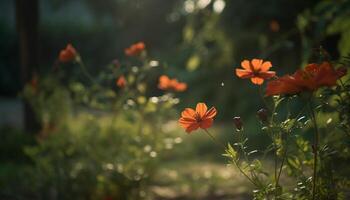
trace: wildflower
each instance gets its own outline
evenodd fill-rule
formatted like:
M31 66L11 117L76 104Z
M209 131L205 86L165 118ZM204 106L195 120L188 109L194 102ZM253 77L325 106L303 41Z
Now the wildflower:
M234 117L233 120L233 122L237 130L237 131L241 131L243 128L243 123L240 117Z
M30 81L30 85L32 88L32 89L36 91L38 87L38 75L35 73L32 77L32 79Z
M320 64L310 64L305 67L305 69L296 71L293 75L286 75L279 78L275 80L271 81L267 84L266 94L267 96L276 95L287 94L291 95L306 91L312 92L322 87L331 87L336 85L336 81L340 78L346 74L346 69L342 68L334 69L332 65L328 62L324 62Z
M217 110L213 107L211 107L208 111L206 104L204 103L198 103L196 106L196 110L195 110L191 108L187 108L181 113L181 117L179 120L179 125L185 129L187 133L191 133L193 131L199 129L197 128L205 129L209 128L212 126L214 118L217 114Z
M182 82L178 82L174 87L175 91L180 92L182 92L186 90L187 88L187 84Z
M59 61L62 62L68 62L72 61L76 59L78 54L77 53L76 49L70 44L68 44L65 49L61 50L59 54Z
M263 84L263 83L265 79L269 79L275 76L275 72L273 71L268 71L272 66L271 62L267 61L264 62L262 59L254 59L251 61L245 60L241 62L241 67L244 69L236 69L236 74L238 77L243 79L250 78L253 83L259 85Z
M258 112L257 110L257 114L258 118L262 121L260 122L266 123L268 119L268 110L264 108L260 109Z
M269 26L271 31L274 32L278 32L280 29L280 25L278 21L276 20L271 20Z
M125 49L125 54L128 56L137 56L141 54L141 52L143 52L145 48L145 44L143 42L139 42L135 44L134 44L129 47Z
M182 92L186 90L187 88L187 84L182 82L180 82L176 79L170 79L168 76L164 75L163 75L159 77L159 79L158 88L162 90L173 90L178 92Z
M126 80L124 76L120 76L116 81L116 85L121 88L122 88L126 86Z

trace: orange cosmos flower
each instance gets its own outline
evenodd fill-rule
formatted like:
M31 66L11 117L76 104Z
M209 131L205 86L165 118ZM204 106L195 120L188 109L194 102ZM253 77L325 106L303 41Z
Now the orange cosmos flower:
M34 73L31 80L30 79L30 84L33 89L36 90L37 90L38 86L38 75L35 73Z
M273 71L268 71L272 66L271 62L267 61L264 62L262 59L253 59L251 62L247 60L241 61L241 65L243 69L236 69L236 74L238 77L243 79L250 78L253 83L259 85L263 84L263 83L265 79L269 79L275 76L275 72Z
M68 44L65 49L61 50L59 54L59 61L62 62L69 62L75 60L77 56L77 52L75 48L70 44Z
M328 62L324 62L320 64L310 64L306 66L304 70L300 70L296 71L293 75L286 75L275 80L271 81L267 84L266 94L267 96L276 95L287 94L291 95L292 94L296 94L305 91L314 91L322 87L331 87L336 85L336 81L340 78L346 74L346 69L342 68L334 69L332 65Z
M158 88L162 90L173 90L178 92L182 92L186 90L187 88L187 84L183 82L180 82L176 79L170 79L168 76L164 75L163 75L159 77L159 79Z
M181 113L181 117L178 122L179 122L180 126L184 128L185 129L187 133L191 133L193 131L198 129L199 128L206 129L211 127L213 123L214 117L216 116L217 112L215 108L213 107L208 110L206 104L204 103L198 103L195 110L191 108L187 108Z
M129 47L125 49L125 54L128 56L136 56L140 55L145 48L145 44L143 42L139 42L135 44L134 44Z
M273 32L278 32L280 29L280 25L278 21L276 20L271 20L269 26L270 26L270 30Z
M178 82L174 87L175 91L180 92L182 92L186 90L187 88L187 84L182 82Z
M120 76L116 81L116 85L121 88L125 87L127 82L126 81L125 77L124 76Z

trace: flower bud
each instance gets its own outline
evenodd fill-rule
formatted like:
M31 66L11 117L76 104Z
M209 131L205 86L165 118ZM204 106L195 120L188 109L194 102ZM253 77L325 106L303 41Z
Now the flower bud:
M268 110L264 108L260 109L258 112L257 110L257 115L259 119L260 119L262 123L266 123L268 120Z
M234 117L233 120L233 122L235 126L237 131L241 131L243 128L243 123L240 117Z

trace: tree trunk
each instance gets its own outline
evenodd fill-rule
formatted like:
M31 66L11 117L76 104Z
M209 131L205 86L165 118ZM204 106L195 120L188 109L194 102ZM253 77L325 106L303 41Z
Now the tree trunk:
M21 85L23 86L30 81L32 77L38 66L38 35L39 13L39 0L16 0L16 22L18 35L19 39L20 67L20 75ZM28 102L24 101L24 123L26 131L32 133L36 132L40 127L38 122L33 111Z

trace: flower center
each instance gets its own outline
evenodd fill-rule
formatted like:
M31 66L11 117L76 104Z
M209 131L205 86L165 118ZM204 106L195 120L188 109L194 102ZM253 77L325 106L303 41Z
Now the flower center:
M195 119L198 123L202 121L202 118L201 118L199 113L196 112L196 114L194 116Z

